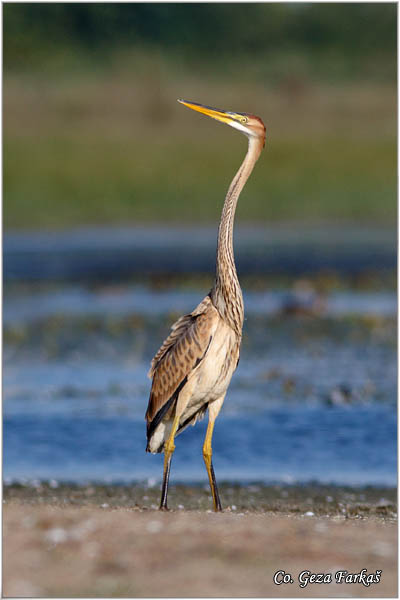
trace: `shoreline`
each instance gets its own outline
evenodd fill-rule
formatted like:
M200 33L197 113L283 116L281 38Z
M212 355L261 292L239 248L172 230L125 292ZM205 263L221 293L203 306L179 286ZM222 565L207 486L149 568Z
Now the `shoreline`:
M3 522L4 546L3 593L5 597L334 597L342 596L369 597L397 597L397 554L396 493L393 488L340 488L332 486L248 486L220 485L220 495L225 509L223 513L212 513L209 492L204 486L171 485L168 513L158 511L159 486L53 486L34 486L8 485L4 487ZM379 578L369 585L360 582L338 583L334 576L340 569L352 574L361 573L364 568L371 577L381 571ZM301 587L299 577L303 571L326 574L326 581ZM289 573L293 582L276 585L274 575L279 571Z
M397 495L396 488L383 486L369 486L355 487L312 483L306 484L266 484L260 483L244 484L221 482L219 486L221 500L226 511L248 513L267 513L299 516L312 512L311 516L352 518L357 519L373 518L384 521L394 521L397 517ZM13 483L3 485L3 499L6 507L8 503L61 507L98 507L109 509L121 508L142 511L151 511L158 508L161 483L148 485L139 483L110 485L96 483L78 484L53 481L47 482L36 481L30 484ZM209 511L212 507L211 497L208 484L175 484L169 486L169 506L172 511Z

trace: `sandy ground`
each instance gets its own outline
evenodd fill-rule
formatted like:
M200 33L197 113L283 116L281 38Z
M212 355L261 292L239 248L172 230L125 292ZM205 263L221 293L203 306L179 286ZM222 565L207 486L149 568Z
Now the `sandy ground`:
M209 493L201 487L178 486L171 488L170 513L161 513L153 508L158 500L159 488L130 487L60 486L6 486L4 492L4 540L3 595L7 597L199 597L274 597L278 596L397 597L397 538L395 490L306 487L221 486L221 496L226 507L222 515L209 512ZM366 575L382 571L379 582L368 586L358 583L336 583L334 574L341 570L355 574L366 568ZM305 570L332 576L332 583L311 583L301 588L297 577ZM274 575L279 570L291 575L293 583L274 584Z

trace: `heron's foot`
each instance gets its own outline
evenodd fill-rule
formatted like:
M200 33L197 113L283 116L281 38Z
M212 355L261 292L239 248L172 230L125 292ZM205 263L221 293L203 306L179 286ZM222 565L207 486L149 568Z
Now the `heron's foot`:
M159 511L168 512L170 510L167 505L160 505L159 509L158 509Z

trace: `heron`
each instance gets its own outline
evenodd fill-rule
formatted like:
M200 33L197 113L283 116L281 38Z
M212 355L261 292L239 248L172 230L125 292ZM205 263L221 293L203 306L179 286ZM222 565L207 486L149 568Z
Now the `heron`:
M209 293L191 313L181 317L172 325L170 333L154 357L148 374L152 382L148 406L145 418L147 422L147 452L156 453L164 452L163 482L161 492L160 510L168 510L167 499L172 456L175 449L174 438L189 425L194 425L208 411L208 423L203 448L203 456L208 475L214 510L222 511L212 460L212 439L215 421L222 407L231 378L238 365L244 316L243 299L235 265L233 247L233 231L235 212L239 196L257 161L265 144L265 126L261 119L255 115L215 109L205 105L179 99L181 104L238 130L248 137L248 150L242 163L231 183L225 198L218 233L215 282Z

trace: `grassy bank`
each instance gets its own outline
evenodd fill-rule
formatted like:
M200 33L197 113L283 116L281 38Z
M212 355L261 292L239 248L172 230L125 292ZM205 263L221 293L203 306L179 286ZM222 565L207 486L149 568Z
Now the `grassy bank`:
M250 111L262 116L267 126L267 146L240 202L237 216L241 221L322 220L393 223L396 216L396 89L388 83L327 84L299 83L284 80L272 86L261 77L242 83L238 74L229 79L191 75L150 56L137 55L101 71L49 76L43 73L7 73L4 84L4 223L6 228L59 228L88 224L122 224L146 222L213 222L218 219L225 191L244 154L246 143L238 133L191 112L176 103L176 98L184 97L229 109Z

